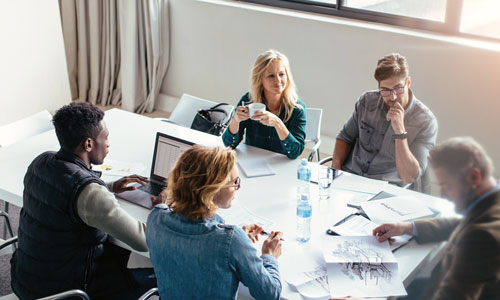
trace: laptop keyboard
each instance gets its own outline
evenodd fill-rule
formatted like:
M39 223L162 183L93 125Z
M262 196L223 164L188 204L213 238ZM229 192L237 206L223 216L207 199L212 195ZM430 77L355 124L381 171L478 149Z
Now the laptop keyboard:
M164 188L164 186L150 181L144 186L139 186L138 190L139 189L148 193L152 195L157 196L161 193Z

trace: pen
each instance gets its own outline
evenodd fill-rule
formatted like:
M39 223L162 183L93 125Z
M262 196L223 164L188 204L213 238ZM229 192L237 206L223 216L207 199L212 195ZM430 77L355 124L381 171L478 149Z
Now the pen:
M270 236L270 233L268 232L263 230L262 232L261 230L261 234L263 235ZM281 241L286 241L282 238L280 238Z

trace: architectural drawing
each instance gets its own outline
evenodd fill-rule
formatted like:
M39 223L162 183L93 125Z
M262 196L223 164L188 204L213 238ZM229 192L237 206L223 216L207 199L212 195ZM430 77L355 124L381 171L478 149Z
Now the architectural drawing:
M311 271L303 272L303 275L308 278L309 278L317 284L314 285L319 285L324 290L328 292L329 291L328 284L327 273L326 266L320 266L316 269Z
M323 254L327 267L327 274L330 297L360 296L361 297L382 297L407 295L399 276L398 265L396 260L391 250L388 242L381 243L373 236L328 236L323 239Z
M344 244L338 244L336 249L332 250L333 255L340 257L346 262L341 264L341 271L352 280L358 279L364 281L364 284L368 286L379 285L379 279L384 279L388 282L390 282L392 277L392 273L383 262L382 255L375 249L363 247L363 243L360 241L344 241Z

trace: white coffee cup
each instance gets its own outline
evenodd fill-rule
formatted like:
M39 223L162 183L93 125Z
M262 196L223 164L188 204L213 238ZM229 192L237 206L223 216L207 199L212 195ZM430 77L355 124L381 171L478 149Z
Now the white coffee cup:
M252 103L248 105L249 110L249 114L250 118L253 117L256 112L261 112L265 111L266 107L266 105L262 103Z

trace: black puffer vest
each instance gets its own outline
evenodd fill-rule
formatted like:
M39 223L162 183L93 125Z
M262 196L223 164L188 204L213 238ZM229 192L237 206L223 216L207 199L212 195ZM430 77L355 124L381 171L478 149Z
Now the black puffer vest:
M57 152L46 152L38 156L30 165L24 179L23 207L21 211L18 236L20 244L11 261L12 289L20 299L34 299L76 288L87 291L92 299L104 299L111 290L119 290L130 284L126 268L129 252L108 243L106 233L87 225L80 219L77 209L77 199L84 187L91 183L105 184L100 178L101 173L88 168L82 160L73 154L61 150Z

